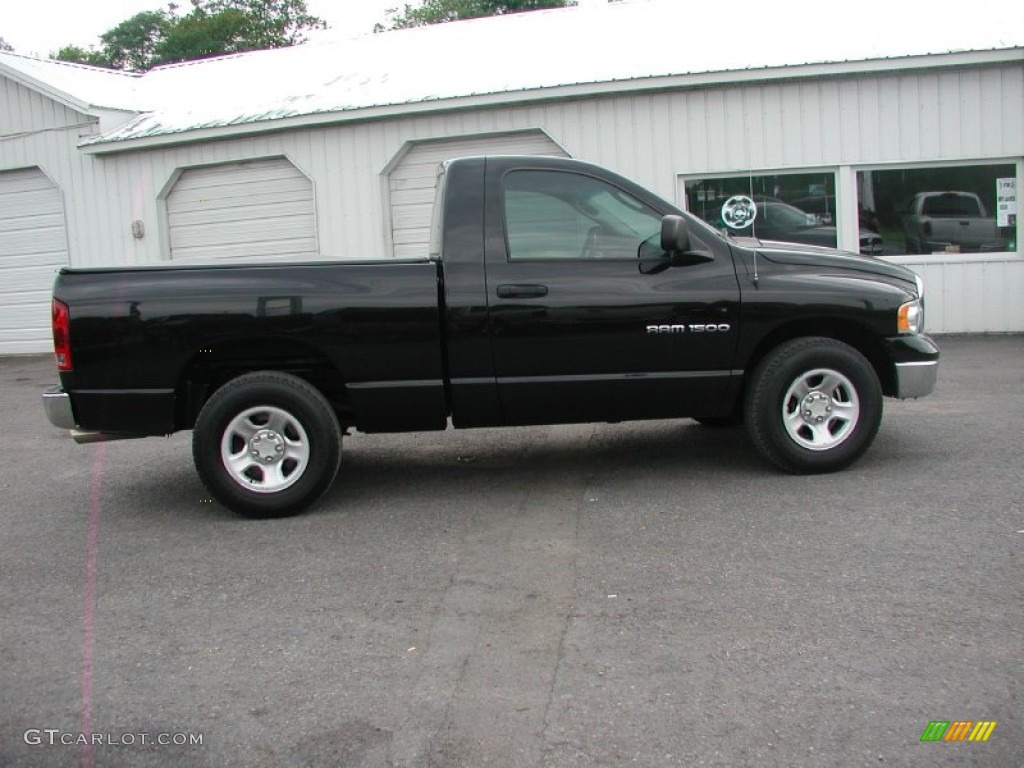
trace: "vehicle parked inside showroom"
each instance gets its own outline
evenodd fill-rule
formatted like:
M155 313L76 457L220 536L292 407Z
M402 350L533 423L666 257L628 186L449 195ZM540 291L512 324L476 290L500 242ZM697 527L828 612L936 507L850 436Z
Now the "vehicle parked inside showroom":
M1000 234L995 216L988 215L981 198L973 192L959 191L928 191L915 194L904 211L902 219L907 253L960 252L999 252L1007 249L1006 239Z

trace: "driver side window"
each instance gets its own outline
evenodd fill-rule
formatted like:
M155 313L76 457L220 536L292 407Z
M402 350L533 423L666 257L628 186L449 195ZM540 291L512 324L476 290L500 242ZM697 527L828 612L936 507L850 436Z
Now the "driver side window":
M597 179L571 172L524 170L509 172L504 181L504 201L508 260L624 259L635 260L641 243L660 231L661 216L645 204L614 186Z

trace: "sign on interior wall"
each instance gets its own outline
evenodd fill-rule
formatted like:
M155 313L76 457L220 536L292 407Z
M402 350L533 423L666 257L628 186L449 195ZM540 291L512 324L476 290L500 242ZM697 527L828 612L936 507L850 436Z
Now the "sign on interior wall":
M997 227L1015 227L1017 220L1016 178L998 178L997 183Z

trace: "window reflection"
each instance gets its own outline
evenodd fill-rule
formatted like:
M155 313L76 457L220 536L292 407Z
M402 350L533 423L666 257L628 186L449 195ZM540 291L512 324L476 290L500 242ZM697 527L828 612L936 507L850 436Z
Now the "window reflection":
M976 253L1011 251L1017 248L1016 195L1016 167L1012 164L994 164L919 168L902 168L860 172L856 175L859 206L877 211L878 230L882 237L885 254Z
M686 182L687 209L716 228L727 228L722 207L736 195L746 196L754 202L757 213L753 223L740 227L728 227L733 234L767 240L836 248L837 243L835 174L830 172L772 174L694 179ZM859 240L861 253L875 255L882 254L882 239L879 233L879 225L873 211L861 211Z
M601 180L584 175L560 171L523 171L510 172L505 178L505 209L508 256L512 260L561 259L622 259L635 260L641 243L660 233L661 216L647 205L621 190Z

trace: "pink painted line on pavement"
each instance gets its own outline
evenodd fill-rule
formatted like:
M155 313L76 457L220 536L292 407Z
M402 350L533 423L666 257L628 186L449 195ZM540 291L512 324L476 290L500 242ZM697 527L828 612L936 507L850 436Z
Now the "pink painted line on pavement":
M104 467L105 445L99 442L95 449L92 473L84 582L83 610L82 669L82 695L81 732L87 735L80 756L80 764L82 768L92 768L93 764L91 738L92 728L93 650L95 607L95 595L101 498L101 486Z

